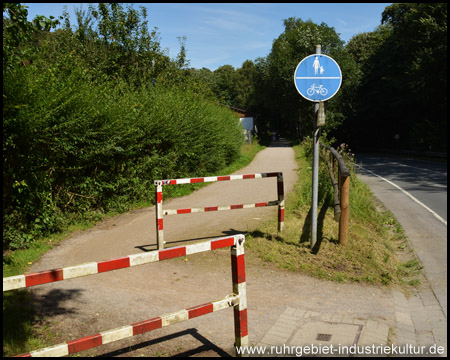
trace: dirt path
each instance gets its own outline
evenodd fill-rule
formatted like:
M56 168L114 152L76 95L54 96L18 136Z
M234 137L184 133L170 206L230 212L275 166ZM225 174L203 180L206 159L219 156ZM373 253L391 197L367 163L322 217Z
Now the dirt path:
M229 249L223 249L189 256L187 260L180 258L31 288L39 305L39 311L48 318L54 336L54 344L126 325L222 298L232 292ZM250 345L258 343L287 306L309 310L340 314L352 313L366 318L390 322L393 317L392 293L388 290L359 285L330 283L278 270L260 261L247 250L246 256L249 334ZM232 310L226 309L221 311L87 351L79 355L140 356L167 356L177 354L192 356L234 356L234 334ZM110 219L86 232L77 234L46 254L30 271L37 271L80 264L85 262L106 260L155 249L156 239L154 206ZM168 246L183 244L236 232L245 232L269 217L276 217L276 207L169 216L165 217L165 238ZM232 181L211 184L189 196L164 202L165 208L182 208L259 202L277 199L276 178ZM283 171L286 194L291 190L297 178L293 149L280 143L259 153L250 165L236 173L249 173Z

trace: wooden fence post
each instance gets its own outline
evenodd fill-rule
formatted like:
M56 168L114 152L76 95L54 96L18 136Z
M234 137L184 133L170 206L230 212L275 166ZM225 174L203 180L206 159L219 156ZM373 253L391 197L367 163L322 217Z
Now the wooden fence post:
M340 206L341 210L339 224L339 244L345 246L347 243L348 228L349 206L349 185L350 177L345 175L339 174L340 198Z

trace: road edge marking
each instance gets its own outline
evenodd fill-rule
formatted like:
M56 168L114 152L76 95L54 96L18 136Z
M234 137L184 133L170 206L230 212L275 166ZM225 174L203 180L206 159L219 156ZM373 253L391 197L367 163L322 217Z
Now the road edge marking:
M401 187L389 180L373 172L358 164L355 165L359 167L370 173L378 177L387 182L393 186L398 189L414 201L423 207L431 213L434 217L440 221L446 226L447 226L447 221L430 208Z

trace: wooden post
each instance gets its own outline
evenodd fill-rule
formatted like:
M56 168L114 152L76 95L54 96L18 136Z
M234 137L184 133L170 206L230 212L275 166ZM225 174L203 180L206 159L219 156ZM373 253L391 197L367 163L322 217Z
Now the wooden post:
M339 243L344 246L347 244L348 226L349 202L349 185L350 177L339 174L340 198L340 205L341 209L339 225Z

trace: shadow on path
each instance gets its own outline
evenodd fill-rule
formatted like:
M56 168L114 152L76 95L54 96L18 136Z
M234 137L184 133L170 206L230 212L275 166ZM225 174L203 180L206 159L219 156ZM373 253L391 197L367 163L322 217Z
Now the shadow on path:
M168 355L174 357L187 357L197 355L207 351L213 351L221 357L233 357L222 349L217 346L209 340L200 334L199 334L197 329L192 328L171 334L155 339L139 343L139 344L120 349L107 353L97 356L100 357L111 357L129 353L142 348L174 339L179 338L186 335L190 335L202 343L202 345L194 349L189 350L175 355ZM147 354L147 356L155 356L157 355L151 354Z
M247 231L233 229L229 229L229 230L224 231L223 230L221 234L195 238L177 240L173 241L169 241L164 244L168 245L173 245L178 246L187 245L183 243L205 240L211 240L224 237L247 233ZM148 244L144 245L136 246L134 247L145 252L158 250L157 249L157 244Z
M318 214L317 221L317 240L315 246L311 250L312 254L317 254L320 249L321 244L323 239L323 224L327 209L328 209L328 200L325 200ZM300 243L310 242L311 238L311 225L312 227L311 216L312 208L310 208L307 215L302 229L302 233L300 237Z
M284 138L280 138L279 140L275 140L271 142L271 144L267 147L292 147L292 145L290 141Z

